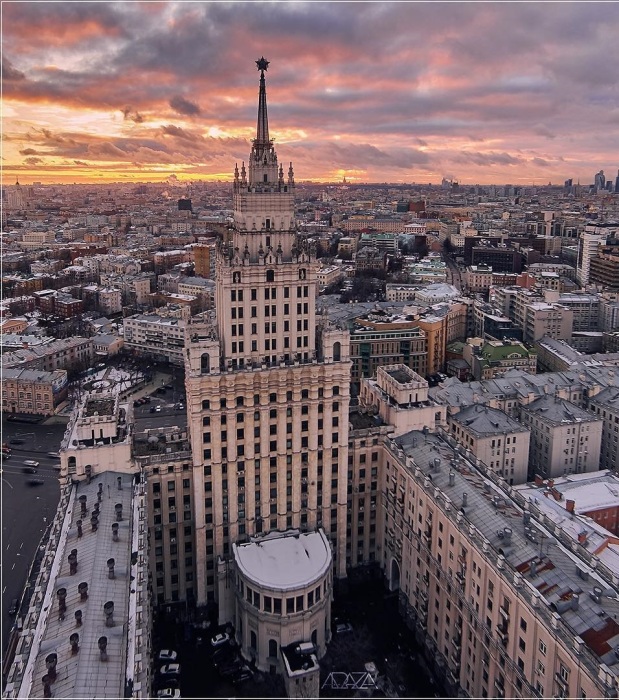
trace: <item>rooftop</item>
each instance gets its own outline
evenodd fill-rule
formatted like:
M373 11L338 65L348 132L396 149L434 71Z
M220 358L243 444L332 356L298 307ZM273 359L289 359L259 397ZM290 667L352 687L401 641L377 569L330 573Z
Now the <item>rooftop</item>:
M456 422L462 425L469 431L481 436L507 432L528 432L528 429L519 422L509 416L502 411L484 405L476 404L461 409L458 413L451 417L451 421Z
M286 591L305 587L322 577L331 565L332 557L329 542L322 530L315 532L302 533L298 532L272 533L243 544L233 545L234 554L238 568L248 579L269 589Z
M619 626L614 620L617 610L616 594L599 574L590 563L594 558L590 547L578 547L569 532L559 528L546 527L544 515L536 503L531 502L525 514L522 507L528 501L514 489L510 490L495 477L486 476L436 435L413 431L390 441L389 448L407 460L409 470L415 470L417 480L445 504L450 503L445 515L453 520L491 557L501 555L513 574L506 574L518 584L522 597L541 601L538 609L543 622L549 629L552 625L573 647L576 634L596 656L582 654L581 658L595 675L601 661L608 665L615 674L619 669L619 660L613 650L619 642ZM567 629L553 623L553 618L562 620Z
M587 421L599 421L600 418L570 402L556 396L546 395L521 408L524 412L534 414L540 419L554 424L569 423Z

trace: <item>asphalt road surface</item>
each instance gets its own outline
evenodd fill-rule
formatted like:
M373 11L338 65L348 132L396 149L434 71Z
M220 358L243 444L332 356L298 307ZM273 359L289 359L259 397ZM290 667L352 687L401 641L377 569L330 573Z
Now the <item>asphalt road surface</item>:
M9 616L8 611L13 599L21 600L28 573L41 539L56 511L60 492L57 471L52 467L60 461L47 456L47 451L58 451L66 425L60 424L50 425L9 422L2 418L2 442L9 443L12 453L10 458L2 461L2 648L5 648L15 617ZM39 462L36 475L23 473L24 460L34 460ZM32 486L27 483L32 478L41 479L43 484ZM11 439L24 440L24 444L10 444Z

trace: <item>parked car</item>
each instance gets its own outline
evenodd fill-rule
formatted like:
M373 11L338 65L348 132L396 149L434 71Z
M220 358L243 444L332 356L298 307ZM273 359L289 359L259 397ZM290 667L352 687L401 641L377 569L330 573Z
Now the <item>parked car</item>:
M243 664L242 660L236 660L218 669L221 676L225 678L228 677L232 677L236 675L243 670L249 670L249 667Z
M170 700L177 699L181 698L180 690L176 688L165 688L157 692L157 698L164 700Z
M22 472L25 473L35 474L37 473L37 469L34 467L28 466L22 468Z
M239 684L253 678L253 673L247 667L247 670L241 669L237 674L232 677L232 684Z
M348 632L352 632L353 630L353 626L349 623L340 623L336 625L336 630L335 630L337 634L342 634Z
M160 669L160 674L166 676L176 676L180 675L180 664L176 663L171 663L163 665Z
M32 467L36 467L35 468L39 466L39 462L38 462L34 460L25 460L24 463L24 465Z
M215 648L228 643L230 639L230 635L227 633L220 633L216 635L211 639L211 645Z
M60 458L60 456L59 452L58 452L51 451L47 453L47 456L51 458L56 458L56 459Z
M10 444L19 445L21 445L25 443L26 442L22 439L14 438L9 440Z
M11 616L15 615L17 613L19 606L19 602L17 598L14 598L11 602L11 604L7 613Z
M28 486L36 486L45 484L43 479L36 479L32 478L27 481Z
M229 645L218 647L213 653L212 660L215 667L227 662L232 658L235 652Z
M154 411L157 412L161 412L161 407L162 406L158 405L156 407L155 405Z
M172 662L176 661L177 657L177 652L173 650L169 649L162 649L157 656L157 660L162 661L168 661Z

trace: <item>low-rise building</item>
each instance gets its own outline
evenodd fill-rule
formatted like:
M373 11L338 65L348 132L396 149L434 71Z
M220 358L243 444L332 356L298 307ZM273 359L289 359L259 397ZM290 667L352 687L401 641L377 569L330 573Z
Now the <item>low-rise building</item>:
M56 340L41 346L22 348L2 355L1 362L2 370L18 367L48 371L59 369L84 369L91 366L93 355L93 346L92 339L88 338L75 337L71 338Z
M8 414L13 413L22 413L49 416L54 414L57 406L65 400L67 395L67 372L63 370L57 370L50 372L16 368L3 368L2 375L2 411Z
M166 360L174 364L182 365L184 361L183 352L185 341L185 330L186 322L182 318L168 317L157 314L138 314L124 319L124 337L125 347L134 354Z
M543 478L551 478L567 474L597 471L599 469L602 432L602 420L580 407L564 399L551 395L546 395L522 407L520 413L522 423L531 430L531 444L529 466L529 476L538 474Z
M520 342L504 340L488 340L480 344L473 345L469 343L465 346L463 357L469 364L474 380L489 379L503 374L509 369L514 368L535 375L537 362L537 355L535 351L527 348Z
M510 484L520 484L526 482L528 470L530 430L521 423L497 409L484 405L475 404L461 409L458 413L448 416L449 434L465 449L469 451L488 469L504 479Z
M602 421L602 432L600 458L600 469L617 469L619 465L619 387L608 387L591 398L588 403L589 410Z

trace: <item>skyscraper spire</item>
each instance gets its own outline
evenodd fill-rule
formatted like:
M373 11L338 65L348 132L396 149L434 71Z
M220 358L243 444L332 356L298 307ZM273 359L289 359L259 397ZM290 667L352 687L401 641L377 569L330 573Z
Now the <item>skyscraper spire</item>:
M261 72L259 91L259 100L256 141L260 144L269 144L269 135L267 109L265 78L264 73L268 68L269 62L263 57L256 61L257 67Z

